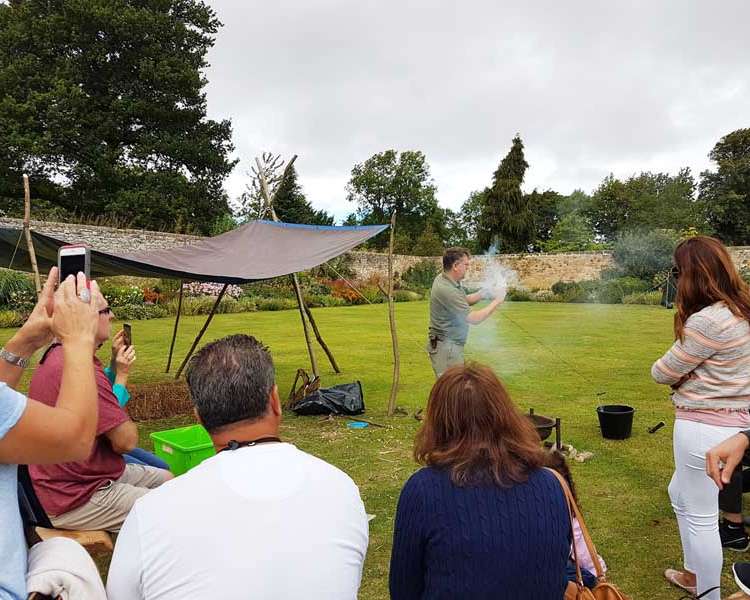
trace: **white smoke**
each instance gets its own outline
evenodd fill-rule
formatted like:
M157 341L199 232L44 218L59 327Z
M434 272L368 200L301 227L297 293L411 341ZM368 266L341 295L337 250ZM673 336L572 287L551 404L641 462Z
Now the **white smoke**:
M509 287L520 287L520 280L517 272L503 264L498 263L489 258L486 262L480 286L480 288L485 298L497 298L504 300Z

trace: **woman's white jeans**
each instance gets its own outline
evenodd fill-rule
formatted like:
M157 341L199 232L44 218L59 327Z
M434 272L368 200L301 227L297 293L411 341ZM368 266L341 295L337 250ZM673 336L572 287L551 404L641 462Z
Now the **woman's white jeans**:
M672 505L677 518L684 557L684 568L697 576L697 594L715 586L719 586L723 561L722 549L718 528L718 488L705 472L705 454L712 447L743 429L735 427L724 427L679 419L675 421L673 439L675 470L668 489ZM705 596L701 600L720 600L719 589Z

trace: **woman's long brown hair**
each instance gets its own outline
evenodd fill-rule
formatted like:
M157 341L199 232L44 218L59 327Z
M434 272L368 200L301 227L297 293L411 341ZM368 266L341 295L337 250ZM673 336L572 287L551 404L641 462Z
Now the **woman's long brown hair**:
M437 381L430 392L424 423L416 437L414 455L418 463L449 470L453 482L460 486L490 483L506 486L525 481L530 471L544 464L544 454L541 448L540 439L529 419L519 413L500 380L490 368L476 363L449 368Z
M723 301L734 315L750 321L750 290L738 273L725 247L715 238L704 236L697 236L681 241L674 251L674 261L679 273L676 298L677 310L674 323L675 339L683 339L685 323L691 315L719 301Z

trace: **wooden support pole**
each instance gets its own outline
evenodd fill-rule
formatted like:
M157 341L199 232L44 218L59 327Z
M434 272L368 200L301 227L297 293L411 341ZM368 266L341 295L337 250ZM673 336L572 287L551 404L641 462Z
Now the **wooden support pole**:
M308 325L306 320L304 299L303 298L298 279L296 273L292 273L291 278L298 305L300 316L302 322L305 340L311 364L311 369L314 377L319 376L319 373L317 361L311 341Z
M170 369L176 337L178 329L178 326L181 314L181 309L183 297L183 282L184 281L180 280L180 286L177 311L169 353L168 361L166 366L165 373L168 373Z
M291 276L303 329L304 335L312 370L314 376L318 376L319 372L316 357L312 346L308 324L306 318L304 300L300 288L298 279L295 272ZM272 200L261 164L257 156L255 159L258 171L258 175L261 185L261 191L270 213L275 222L279 221L274 209ZM282 176L281 182L283 182L290 170L293 163L296 159L296 155L294 155L287 165Z
M317 341L327 356L332 367L336 373L342 373L331 351L323 339L320 333L310 308L303 302L303 307L315 335Z
M217 308L227 289L229 284L224 284L224 285L217 298L206 321L194 341L190 349L175 375L175 380L179 378L183 370L208 327L214 315Z
M39 296L42 290L40 276L30 230L30 188L28 175L23 174L24 192L24 215L23 228L27 244L28 251L33 272L37 296Z
M391 224L389 248L388 261L388 275L389 279L388 286L389 320L392 342L394 362L393 369L393 377L387 413L388 416L393 416L395 410L400 376L400 356L397 333L395 318L395 305L393 295L394 282L393 279L393 254L396 214L394 210L391 219Z

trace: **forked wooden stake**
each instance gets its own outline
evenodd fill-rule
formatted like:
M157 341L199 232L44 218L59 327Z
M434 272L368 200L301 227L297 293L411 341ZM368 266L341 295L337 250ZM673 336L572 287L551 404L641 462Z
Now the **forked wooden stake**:
M389 416L393 416L396 405L400 375L400 356L397 333L395 318L395 305L393 295L394 282L393 279L393 254L396 214L394 210L391 219L391 224L389 248L388 261L388 275L389 279L388 288L389 319L392 342L394 362L393 369L393 377L387 413Z
M35 253L30 230L30 188L28 175L23 174L24 190L24 215L23 228L31 264L34 276L36 291L39 297L42 287Z

